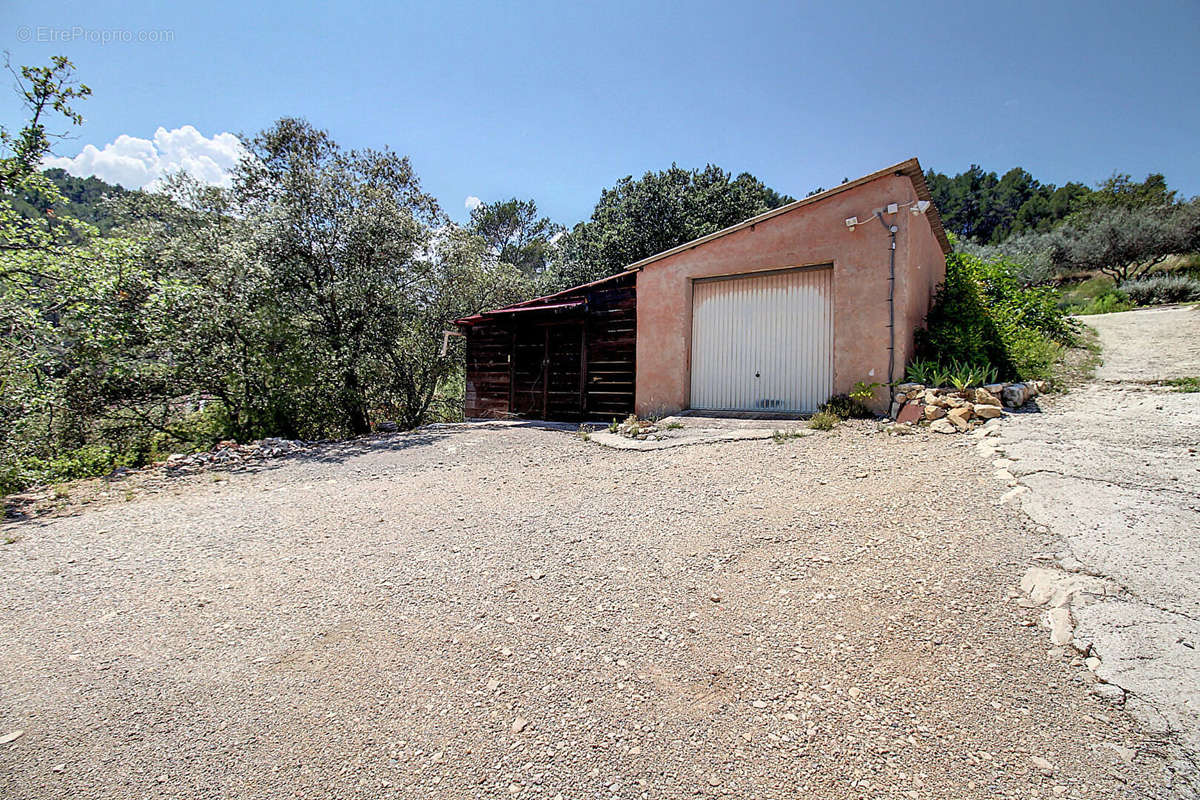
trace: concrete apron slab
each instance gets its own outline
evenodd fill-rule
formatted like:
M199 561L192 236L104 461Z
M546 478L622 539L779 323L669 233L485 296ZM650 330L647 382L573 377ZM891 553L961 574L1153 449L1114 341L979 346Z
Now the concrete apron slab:
M614 449L640 451L662 450L684 446L722 442L771 439L774 435L775 429L749 429L721 430L688 429L665 432L662 440L643 440L633 439L605 430L590 434L589 440Z
M614 449L640 451L653 451L691 445L770 439L781 431L790 436L806 436L813 432L807 428L807 420L794 416L773 419L765 424L762 416L736 415L711 415L689 412L664 418L656 423L658 439L634 439L604 430L591 433L588 440Z
M423 426L422 430L465 428L479 429L525 427L571 433L579 433L582 427L588 434L588 440L613 449L633 451L656 451L684 446L725 442L772 439L779 431L785 431L790 436L807 436L813 432L806 428L807 421L793 417L773 421L771 428L761 427L763 421L732 417L728 418L690 416L667 417L659 421L660 427L676 421L683 427L672 429L659 429L660 439L633 439L609 432L606 423L596 422L572 423L538 420L514 419L506 420L474 419L453 423L433 423Z

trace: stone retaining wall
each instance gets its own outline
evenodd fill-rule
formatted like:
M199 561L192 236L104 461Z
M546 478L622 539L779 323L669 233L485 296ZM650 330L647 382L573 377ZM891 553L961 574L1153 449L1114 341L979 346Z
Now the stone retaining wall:
M928 387L915 383L904 383L897 386L890 414L898 425L928 425L931 431L949 434L967 432L976 425L1005 415L1005 408L1019 408L1046 389L1045 382L1025 382L1000 383L962 390L944 387Z

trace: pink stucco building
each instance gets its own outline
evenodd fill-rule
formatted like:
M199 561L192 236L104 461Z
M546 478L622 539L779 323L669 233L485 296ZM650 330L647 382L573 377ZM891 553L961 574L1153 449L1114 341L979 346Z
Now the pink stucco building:
M566 419L603 418L623 413L662 414L691 409L719 412L809 413L833 394L847 393L857 381L885 383L901 378L937 285L943 280L949 244L916 159L911 159L632 264L626 271L585 286L458 321L467 339L467 417L510 415ZM886 388L875 395L880 408L886 401Z

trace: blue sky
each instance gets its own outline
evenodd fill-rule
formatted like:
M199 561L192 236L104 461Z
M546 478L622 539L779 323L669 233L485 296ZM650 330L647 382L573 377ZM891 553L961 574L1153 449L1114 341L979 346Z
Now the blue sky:
M464 198L533 197L543 212L568 225L588 216L601 190L626 175L667 167L717 164L734 172L748 171L795 197L917 154L923 165L953 174L973 163L1002 172L1018 164L1046 182L1100 181L1115 169L1138 177L1159 170L1187 196L1200 194L1200 2L1129 2L777 3L463 3L166 2L9 0L0 12L0 43L16 64L43 63L53 54L69 55L95 95L80 105L87 123L55 151L70 158L88 144L101 148L123 135L143 140L190 125L199 133L157 143L189 158L189 147L222 149L198 137L255 132L282 115L305 116L348 147L387 146L410 157L424 185L454 218L465 218ZM0 102L0 120L8 127L21 122L12 100ZM135 41L97 41L112 30ZM138 42L140 32L170 41Z

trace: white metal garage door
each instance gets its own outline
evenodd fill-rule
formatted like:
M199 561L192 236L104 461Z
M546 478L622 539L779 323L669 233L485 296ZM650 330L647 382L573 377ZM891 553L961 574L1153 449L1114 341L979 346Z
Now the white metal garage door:
M693 286L693 315L691 373L691 407L695 409L813 413L832 393L833 361L832 267L771 272L759 276L697 280Z

